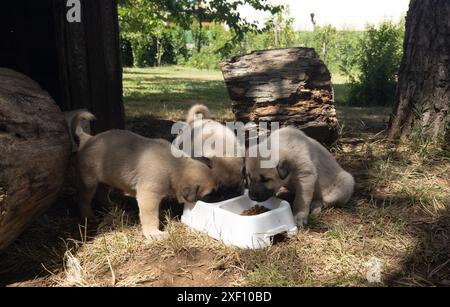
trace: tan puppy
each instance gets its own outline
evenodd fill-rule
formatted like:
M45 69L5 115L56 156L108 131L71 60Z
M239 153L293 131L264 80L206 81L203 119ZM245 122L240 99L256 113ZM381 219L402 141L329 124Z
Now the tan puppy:
M87 112L87 110L85 109L80 109L71 111L64 112L64 114L65 118L71 139L72 143L72 152L74 153L78 151L78 147L76 142L75 141L75 137L76 136L72 135L72 132L70 128L73 120L75 116L82 112ZM81 121L80 124L85 132L90 133L90 122L88 121Z
M223 144L222 148L213 146L202 153L203 156L210 159L213 176L218 185L217 194L220 194L212 197L211 201L218 201L237 196L242 195L245 189L244 158L237 157L238 143L238 139L232 130L218 122L210 119L211 114L209 109L203 105L194 105L189 111L185 122L191 127L191 142L194 143L195 138L200 139L203 145L207 141L215 140ZM237 154L229 155L227 152L227 144L231 146L232 151ZM191 156L195 156L194 146L191 147ZM181 135L175 140L175 144L179 144ZM195 125L201 126L201 130L194 129Z
M262 202L277 194L281 187L285 187L290 191L295 193L295 199L293 205L293 212L300 227L307 224L309 213L318 214L323 207L338 204L342 205L348 202L353 194L354 186L354 180L352 176L341 168L335 159L321 144L307 136L301 131L292 127L288 127L273 132L269 140L279 139L279 162L277 168L262 168L261 163L264 159L251 157L246 159L247 174L249 182L249 196L254 200ZM262 145L267 147L267 139Z
M178 202L192 205L198 200L208 195L214 190L215 184L210 169L204 163L194 160L189 157L176 158L172 155L170 142L159 139L148 139L127 131L117 130L108 131L95 136L87 135L80 124L85 120L91 120L95 117L87 112L80 112L72 120L72 134L78 136L80 143L77 158L79 185L79 205L82 217L87 218L93 218L94 214L91 208L91 202L99 183L104 183L137 198L140 214L140 219L145 237L149 239L160 240L167 238L167 233L159 230L159 208L161 200L169 195L177 198Z

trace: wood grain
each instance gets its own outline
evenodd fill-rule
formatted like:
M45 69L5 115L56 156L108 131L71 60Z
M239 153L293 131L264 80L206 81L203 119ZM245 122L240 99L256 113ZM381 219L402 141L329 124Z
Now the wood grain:
M12 70L0 68L0 249L4 248L19 236L33 218L44 212L56 199L63 183L66 170L69 161L71 145L63 114L47 92L43 91L37 83L27 77Z
M258 51L245 55L235 57L221 64L225 82L230 96L233 102L233 110L237 120L247 122L252 121L257 122L278 121L284 126L293 125L303 130L310 136L325 144L332 144L338 138L338 123L334 106L330 72L314 50L309 48L291 48L285 49Z

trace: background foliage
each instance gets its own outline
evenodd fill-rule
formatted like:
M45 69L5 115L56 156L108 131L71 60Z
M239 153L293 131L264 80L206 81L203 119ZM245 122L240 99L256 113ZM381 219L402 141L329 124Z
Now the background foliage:
M348 102L355 104L374 105L389 105L393 104L397 82L397 76L403 52L403 44L404 28L403 24L395 24L391 22L384 22L377 28L369 26L364 36L359 39L358 46L352 60L349 64L353 71L345 72L350 78L352 84Z
M349 83L349 90L343 100L354 105L391 105L394 99L397 76L402 54L404 27L403 21L396 23L388 21L376 26L368 25L365 31L339 30L330 25L318 26L312 13L313 31L299 31L293 27L294 22L288 7L272 6L263 1L243 0L236 1L214 0L205 5L201 0L184 0L180 1L168 0L127 0L119 9L121 32L121 40L124 67L137 67L171 65L180 65L203 69L219 69L220 62L233 56L257 50L300 46L314 48L325 62L334 76ZM262 26L244 21L236 10L237 6L245 3L263 11L268 11L271 15Z

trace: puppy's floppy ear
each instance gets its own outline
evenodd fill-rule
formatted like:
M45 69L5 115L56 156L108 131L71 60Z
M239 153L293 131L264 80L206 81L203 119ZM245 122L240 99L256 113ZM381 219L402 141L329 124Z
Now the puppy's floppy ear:
M198 158L197 157L193 158L193 159L202 163L209 167L211 170L213 167L213 159L211 158L204 157L200 157Z
M277 167L277 171L279 176L281 180L284 180L289 176L290 172L290 166L288 161L286 160L281 160L278 165Z
M199 186L194 186L196 187L188 187L184 188L182 192L182 196L186 202L191 203L195 203L197 200L197 196L199 188Z

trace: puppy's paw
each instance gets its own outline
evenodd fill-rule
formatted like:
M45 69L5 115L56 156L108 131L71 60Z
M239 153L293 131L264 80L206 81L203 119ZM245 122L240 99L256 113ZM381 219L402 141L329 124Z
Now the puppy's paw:
M324 208L324 205L322 201L313 201L311 205L311 213L309 213L313 216L316 216L320 214L321 213L323 208Z
M145 236L147 240L154 241L163 241L168 239L169 238L169 234L168 232L164 232L159 230L155 230L147 231L144 230L144 236Z
M298 228L302 228L305 227L308 223L308 219L306 218L297 218L297 226Z
M308 224L308 218L309 214L307 213L300 213L296 215L296 219L297 225L298 228L302 228Z

